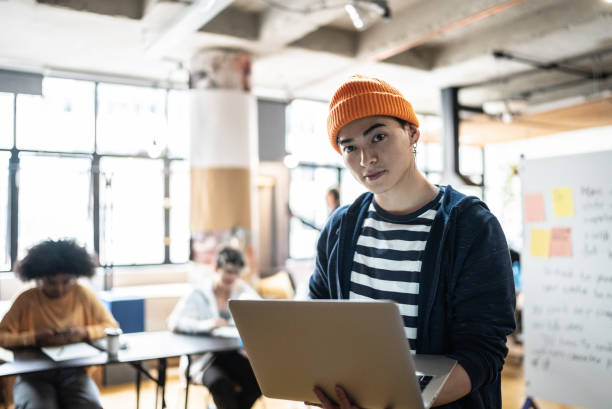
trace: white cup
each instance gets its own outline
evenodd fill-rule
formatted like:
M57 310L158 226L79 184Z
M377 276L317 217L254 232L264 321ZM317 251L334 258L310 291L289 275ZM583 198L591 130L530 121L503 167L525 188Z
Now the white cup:
M120 335L122 334L122 330L119 328L105 328L106 342L106 346L107 352L110 358L117 358L120 347Z

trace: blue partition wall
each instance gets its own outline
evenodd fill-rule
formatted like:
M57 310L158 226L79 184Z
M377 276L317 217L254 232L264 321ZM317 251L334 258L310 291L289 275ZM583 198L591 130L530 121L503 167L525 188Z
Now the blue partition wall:
M136 297L118 296L114 295L112 291L104 291L100 293L100 299L118 322L123 332L126 333L143 332L145 330L144 325L145 322L144 299L140 297Z

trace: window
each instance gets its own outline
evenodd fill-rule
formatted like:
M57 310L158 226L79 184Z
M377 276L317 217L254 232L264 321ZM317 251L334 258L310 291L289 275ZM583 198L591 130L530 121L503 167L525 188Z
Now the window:
M44 78L43 83L43 96L25 95L19 94L17 98L17 148L22 149L44 151L93 152L94 142L94 84L90 82L51 78Z
M167 147L167 129L165 104L166 98L166 90L110 84L98 84L98 142L97 147L99 153L130 154L143 154L155 157L160 156Z
M459 149L461 173L472 178L475 182L480 182L482 178L483 168L483 149L478 146L461 145Z
M328 164L342 166L342 158L335 150L331 149L326 127L328 108L328 104L321 102L301 100L295 100L288 106L287 113L287 129L286 148L288 152L293 155L301 162L321 164Z
M163 185L163 162L159 160L127 158L104 158L100 162L100 217L101 221L100 244L101 262L106 265L149 264L164 263L164 212Z
M314 167L299 167L291 171L290 190L289 194L291 211L296 216L291 220L290 246L289 253L291 258L303 258L314 257L316 242L319 232L316 228L308 226L308 224L315 226L319 229L323 227L329 214L326 203L326 195L329 188L337 186L338 182L338 170L334 168Z
M417 166L423 173L440 172L443 170L443 152L441 143L435 142L430 142L426 143L421 143L417 144L417 154L416 158L417 162Z
M90 182L90 160L86 158L40 156L31 154L23 153L20 156L19 187L19 242L18 257L22 258L30 247L45 239L74 238L82 245L86 246L89 251L93 251L93 224L91 219Z
M171 156L176 157L188 157L190 146L190 140L187 136L190 134L189 103L188 93L185 91L173 91L168 92L168 149Z
M102 265L132 265L187 261L189 254L189 167L184 158L188 153L189 145L188 97L186 92L47 77L43 79L43 96L6 93L0 93L0 245L4 250L0 255L0 271L7 271L13 267L10 255L16 253L20 259L31 246L45 239L74 238L91 252L98 250ZM10 159L15 135L17 165L16 186L12 186ZM9 192L18 187L18 209L12 211ZM17 219L17 237L10 236L10 222ZM169 191L168 198L163 197L166 187ZM171 133L172 141L166 140ZM169 229L169 238L164 237Z
M13 126L14 118L13 99L13 94L4 93L0 93L0 149L10 149L13 145Z
M184 161L172 161L170 169L170 260L175 263L188 262L190 250L189 246L190 240L190 230L189 226L190 208L190 188L189 175L190 171L188 163Z
M350 204L362 194L367 190L356 180L348 169L343 169L340 190L340 199L342 204Z
M8 241L9 234L8 211L9 194L0 194L0 250L0 271L7 270L10 268L10 259ZM10 154L7 152L0 152L0 192L9 192L8 181L8 170Z

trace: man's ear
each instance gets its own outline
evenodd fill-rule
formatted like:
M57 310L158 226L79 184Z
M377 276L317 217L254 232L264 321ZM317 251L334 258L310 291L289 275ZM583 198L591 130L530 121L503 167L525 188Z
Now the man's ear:
M411 143L413 144L417 143L420 137L420 132L419 128L412 124L408 123L407 125Z

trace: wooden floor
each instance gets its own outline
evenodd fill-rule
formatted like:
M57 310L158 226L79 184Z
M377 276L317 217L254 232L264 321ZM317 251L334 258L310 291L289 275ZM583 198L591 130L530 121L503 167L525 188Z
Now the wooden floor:
M503 409L521 409L525 399L525 392L522 365L516 362L508 362L505 366L502 376L502 389ZM103 408L136 408L136 397L134 385L127 384L119 386L105 387L101 389ZM177 368L169 368L166 394L167 406L171 409L184 408L184 389L180 384ZM189 409L206 409L208 404L212 400L204 388L200 386L191 386L189 390ZM285 401L263 398L256 402L254 409L303 409L306 407L300 402ZM154 409L155 399L155 386L150 380L142 383L140 408L147 409ZM577 407L565 405L537 399L538 409L583 409Z

